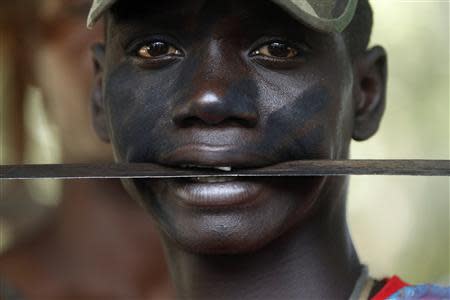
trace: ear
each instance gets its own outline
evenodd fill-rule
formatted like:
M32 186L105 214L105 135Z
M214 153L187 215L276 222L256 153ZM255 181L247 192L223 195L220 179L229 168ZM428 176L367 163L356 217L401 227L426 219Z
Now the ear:
M377 132L385 109L386 99L387 77L387 55L385 51L382 47L377 46L367 51L356 59L355 97L355 114L353 132L353 139L360 141L367 140Z
M100 139L107 143L111 142L108 134L107 117L106 111L103 99L103 79L105 60L105 48L104 44L96 43L91 48L93 59L94 68L95 74L94 80L95 80L91 96L91 108L93 125L96 132Z

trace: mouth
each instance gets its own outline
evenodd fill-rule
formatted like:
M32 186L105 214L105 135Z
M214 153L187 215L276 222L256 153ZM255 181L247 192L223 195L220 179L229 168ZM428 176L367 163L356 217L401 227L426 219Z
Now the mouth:
M168 198L173 199L183 206L208 209L217 209L248 206L257 201L265 186L261 179L247 178L228 176L220 176L221 172L228 172L250 168L257 168L266 166L273 163L269 160L257 154L246 153L230 147L219 147L188 145L163 156L161 160L167 165L173 167L198 171L212 171L217 172L217 175L211 176L201 176L190 178L167 180L166 182L167 186Z
M168 153L163 154L159 157L158 162L163 165L180 168L192 168L200 171L205 169L228 172L233 170L255 168L265 167L274 164L276 161L259 153L251 152L242 150L240 147L232 146L217 146L190 144L178 148Z
M227 176L199 176L201 177L183 178L171 180L167 180L169 199L173 199L184 206L207 209L227 208L231 207L247 205L256 200L262 189L262 184L250 180ZM218 172L229 172L233 170L233 166L217 166L193 164L183 164L178 167L185 169L187 168L199 171L212 170Z
M174 168L194 170L200 174L196 177L189 178L169 179L164 181L166 188L164 192L166 199L173 200L185 207L197 208L210 210L237 207L246 207L256 204L264 190L268 189L267 184L263 179L248 178L228 176L221 176L221 173L227 173L232 171L265 167L274 164L273 158L264 157L259 153L255 153L246 151L241 147L235 145L229 146L215 146L200 144L189 144L177 148L170 152L159 155L158 163ZM202 172L208 173L208 175L202 175Z

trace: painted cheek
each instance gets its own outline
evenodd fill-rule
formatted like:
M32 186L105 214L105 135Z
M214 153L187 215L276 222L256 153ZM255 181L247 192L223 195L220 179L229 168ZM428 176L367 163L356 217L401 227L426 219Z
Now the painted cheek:
M155 73L147 72L137 69L132 66L125 64L116 68L107 78L105 88L105 100L108 108L110 127L112 134L112 141L119 161L135 162L151 160L150 153L154 152L152 147L158 145L158 141L154 138L159 130L166 125L164 122L168 117L168 92L172 83Z
M301 95L291 96L296 100L290 101L280 108L270 112L265 125L267 129L263 144L276 148L276 153L284 160L291 160L307 158L326 158L330 155L329 151L330 147L329 125L326 117L330 112L330 101L333 100L325 87L317 86L305 91Z

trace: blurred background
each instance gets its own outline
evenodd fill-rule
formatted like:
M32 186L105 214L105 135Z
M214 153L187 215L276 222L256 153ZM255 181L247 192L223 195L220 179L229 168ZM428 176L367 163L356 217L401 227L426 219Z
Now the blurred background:
M90 60L86 42L101 37L100 30L88 34L82 30L69 31L82 25L90 0L23 0L26 4L18 5L6 0L0 0L0 95L1 127L0 160L2 164L23 163L47 163L103 161L111 160L110 149L98 142L89 124L89 85L92 80ZM379 133L368 142L352 144L352 159L450 159L449 148L449 1L372 0L375 16L375 25L371 45L384 45L389 55L389 81L387 110ZM450 219L449 178L379 177L352 177L350 184L348 215L351 232L362 261L369 265L372 275L379 277L397 274L411 283L432 282L450 285ZM22 236L32 234L56 208L61 200L62 182L41 180L26 182L0 182L0 254L8 249ZM36 18L42 27L36 32ZM64 14L60 14L61 5L65 5Z
M449 159L449 19L449 1L372 0L375 16L375 25L371 45L382 44L387 50L389 58L389 73L387 107L382 125L377 135L367 142L353 144L351 158L409 159ZM450 285L450 215L449 178L369 177L353 177L350 182L350 190L348 212L351 231L362 261L370 266L371 273L377 276L392 274L397 274L411 282L438 282Z

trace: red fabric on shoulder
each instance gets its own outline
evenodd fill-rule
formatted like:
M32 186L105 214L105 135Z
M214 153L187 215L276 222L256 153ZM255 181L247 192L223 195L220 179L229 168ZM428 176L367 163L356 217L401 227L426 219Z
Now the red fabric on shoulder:
M387 298L395 293L401 289L409 285L396 276L392 276L386 284L371 300L386 300Z

